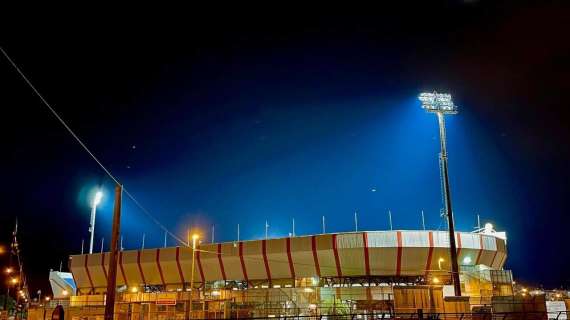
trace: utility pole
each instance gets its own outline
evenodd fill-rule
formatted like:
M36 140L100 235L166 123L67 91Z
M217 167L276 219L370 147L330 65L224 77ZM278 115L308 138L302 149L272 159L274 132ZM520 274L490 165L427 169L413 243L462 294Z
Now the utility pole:
M240 239L240 226L238 222L237 227L237 240L239 243Z
M194 287L193 288L194 283L194 279L195 261L196 243L198 239L198 235L193 233L192 238L192 262L191 269L190 290L190 296L189 309L188 307L189 313L189 319L192 319L193 297Z
M449 231L450 254L452 269L452 276L455 294L457 296L461 296L461 290L459 272L459 267L457 259L457 250L455 237L454 222L451 199L448 170L448 161L446 145L445 115L457 114L458 111L452 100L451 95L447 94L440 94L435 92L433 93L424 93L420 94L419 99L421 101L423 109L430 113L435 113L438 120L440 140L440 147L441 151L439 156L442 181L442 190L444 202L444 208L448 223Z
M110 257L107 281L106 299L105 308L104 320L114 320L114 313L116 289L117 262L118 254L118 239L120 232L121 211L122 185L117 184L115 188L115 197L113 221L112 234L112 238L110 248Z
M325 222L325 217L323 214L322 219L322 233L324 234L326 233Z
M143 233L142 237L142 241L141 250L144 250L145 244L145 233Z
M104 251L104 237L102 237L101 242L101 253L105 252Z
M212 236L211 243L214 243L215 241L215 225L212 225Z
M167 233L165 230L164 237L164 248L168 247L167 246Z
M81 255L85 254L84 253L84 239L82 239L81 242Z
M425 229L426 231L425 222L424 210L421 210L422 223L422 227L425 232Z
M268 231L269 227L268 222L266 219L265 226L265 238L267 241L268 237Z
M391 210L388 210L389 223L390 229L391 230L393 230L392 219L392 217Z

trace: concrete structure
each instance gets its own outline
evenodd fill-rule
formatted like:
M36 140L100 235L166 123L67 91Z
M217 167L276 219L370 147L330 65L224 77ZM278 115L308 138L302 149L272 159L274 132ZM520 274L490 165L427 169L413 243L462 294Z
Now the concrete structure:
M355 313L370 314L416 311L415 306L429 312L451 312L465 309L469 304L482 305L490 304L493 296L512 295L512 275L502 269L507 257L505 234L488 230L477 233L456 232L458 262L461 266L461 290L469 296L461 301L448 301L445 296L453 295L451 283L448 232L442 231L395 230L339 233L198 245L195 264L194 289L190 288L191 279L192 249L188 247L176 247L121 251L118 260L116 313L127 319L160 319L165 317L186 318L229 318L339 314ZM109 253L70 256L70 267L77 289L77 296L70 296L68 310L74 316L102 316L105 299ZM190 309L190 295L194 304Z
M270 286L276 285L296 287L305 279L326 279L332 283L340 283L356 279L360 282L366 278L375 283L386 282L422 283L428 280L431 274L436 274L450 270L449 248L446 231L405 231L390 231L355 232L284 238L221 243L217 244L203 244L198 247L194 280L195 287L207 287L222 280L226 287L230 282L241 288L265 285ZM117 285L132 288L156 287L164 291L185 289L189 286L191 271L191 247L172 247L151 249L122 251L119 255ZM493 235L457 232L456 237L458 245L458 260L461 265L483 265L493 269L501 269L506 261L507 253L505 240ZM101 293L105 291L109 257L108 252L103 254L75 255L71 257L71 269L79 294Z

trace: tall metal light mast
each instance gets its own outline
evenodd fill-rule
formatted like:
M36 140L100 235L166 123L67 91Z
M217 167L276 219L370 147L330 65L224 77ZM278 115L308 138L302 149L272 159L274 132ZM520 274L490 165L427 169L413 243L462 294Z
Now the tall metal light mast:
M101 191L97 191L93 200L92 205L90 218L90 222L89 229L90 235L89 254L93 254L93 246L95 230L96 209L99 204L100 204L103 194Z
M444 205L444 212L447 216L449 231L450 254L451 260L453 285L456 296L461 296L461 291L459 275L459 270L456 244L455 239L454 222L451 201L448 172L448 164L446 146L445 115L458 114L457 106L454 105L450 94L442 94L434 92L432 93L421 93L419 96L423 109L430 113L435 113L437 117L439 125L440 143L441 151L439 157L442 182L442 189Z

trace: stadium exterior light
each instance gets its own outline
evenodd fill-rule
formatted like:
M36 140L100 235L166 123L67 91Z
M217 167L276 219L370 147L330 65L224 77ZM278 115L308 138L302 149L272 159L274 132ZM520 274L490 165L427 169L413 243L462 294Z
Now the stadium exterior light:
M97 191L94 198L93 205L96 206L100 204L103 194L101 191Z
M453 215L449 183L447 156L446 146L445 115L458 114L458 107L454 104L450 94L444 94L435 92L431 93L420 93L418 98L422 104L422 108L427 112L436 114L438 120L440 137L440 145L441 151L439 156L442 184L442 191L444 203L444 213L447 217L449 232L450 253L452 272L452 278L456 297L461 295L461 291L459 275L459 269L455 236Z
M92 254L93 252L93 246L95 230L95 229L96 207L100 204L103 194L101 191L97 191L93 199L91 210L90 223L89 229L90 235L90 240L89 253Z

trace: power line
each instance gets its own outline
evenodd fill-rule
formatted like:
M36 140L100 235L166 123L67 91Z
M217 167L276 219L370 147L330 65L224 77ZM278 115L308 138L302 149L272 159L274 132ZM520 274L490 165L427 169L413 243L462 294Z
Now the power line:
M109 177L118 185L122 185L119 181L102 163L89 149L48 102L40 93L10 57L4 49L0 45L0 50L5 57L43 103L65 128L68 132L80 145ZM123 191L135 204L146 215L158 226L176 240L182 244L186 244L183 240L170 231L162 224L145 208L136 200L132 194L128 192L126 188L123 187Z

